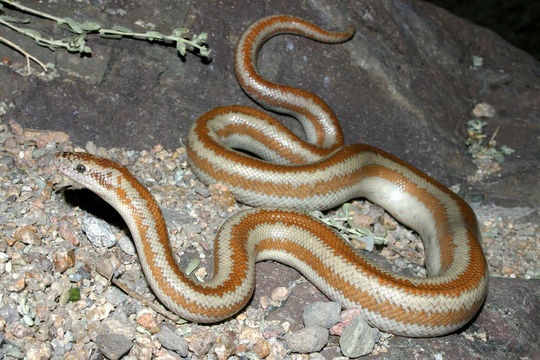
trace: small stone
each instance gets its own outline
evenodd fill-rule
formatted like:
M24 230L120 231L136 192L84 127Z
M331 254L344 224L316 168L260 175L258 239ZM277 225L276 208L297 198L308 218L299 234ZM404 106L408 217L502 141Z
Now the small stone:
M288 352L284 345L279 341L275 341L272 345L270 352L266 359L269 360L278 360L285 359L288 354Z
M212 184L208 186L209 193L211 197L210 199L213 204L223 209L226 209L235 205L236 201L231 193L225 185L217 183L216 184Z
M136 250L134 245L132 241L126 236L121 236L118 240L118 244L121 250L128 255L134 256L136 254Z
M26 284L26 279L25 275L21 273L16 273L18 274L13 274L14 278L9 281L7 285L7 290L11 292L19 292L23 290L25 288Z
M330 334L335 335L341 336L342 333L345 327L352 323L353 319L358 316L359 316L360 312L360 308L351 308L353 309L348 309L343 311L340 316L340 322L330 328Z
M93 323L91 322L102 320L108 317L110 313L110 312L114 310L114 306L113 305L109 303L105 303L104 305L98 306L95 307L89 310L87 314L87 319L88 323Z
M101 322L100 329L95 340L96 344L101 351L108 359L115 360L119 359L131 349L133 345L133 340L135 336L134 328L129 324L113 319L109 319Z
M20 338L31 336L33 333L32 329L29 328L19 322L16 322L11 329L11 332L15 337Z
M33 244L31 245L36 245L40 243L39 237L38 236L36 227L32 226L24 226L17 229L14 234L14 239L28 245Z
M285 334L286 332L282 326L278 323L269 323L262 327L262 329L261 329L263 337L267 339L272 338L272 337L277 338Z
M110 225L104 221L93 217L85 217L82 222L82 228L83 232L87 235L89 241L96 247L105 247L110 248L116 244L116 238L114 234L111 229Z
M371 353L375 345L375 337L374 329L369 326L360 315L354 318L351 324L344 329L339 341L342 353L346 356L352 358L363 356Z
M216 339L216 335L213 331L209 330L208 331L204 331L192 334L189 338L189 346L188 344L189 349L199 357L201 357L208 353L214 343Z
M256 329L249 327L245 327L238 335L238 341L241 343L246 344L250 347L254 346L257 343L263 340L263 337L261 333L258 329Z
M167 350L155 350L153 359L156 360L182 360L182 357L179 355L174 353Z
M328 332L326 329L319 327L315 326L313 327L305 328L295 332L287 334L285 337L286 342L292 352L303 353L310 353L320 351L328 342Z
M160 329L160 328L153 313L146 309L143 309L138 315L137 319L137 323L142 326L146 329L152 334L157 334Z
M131 349L129 355L139 360L151 360L154 347L151 339L145 335L137 334L136 336L135 343Z
M60 225L58 229L58 232L61 237L76 246L80 245L79 244L79 240L78 237L74 231L72 226L69 222L63 221Z
M232 337L222 334L218 336L218 337L214 345L214 352L219 360L226 360L232 355L235 350L234 340Z
M271 344L267 341L262 341L254 345L253 350L259 359L263 359L267 357L270 353L271 349Z
M61 273L74 266L75 262L75 255L73 251L64 249L60 249L55 252L54 257L53 263L54 263L55 270Z
M262 309L267 309L270 304L270 300L268 296L261 296L259 302Z
M485 103L477 103L473 110L473 114L475 117L492 118L495 116L495 110L493 106L489 104Z
M385 229L389 230L393 230L397 229L398 225L398 223L389 215L385 213L380 220L380 222Z
M200 281L204 280L207 275L207 271L205 267L200 267L195 271L195 275Z
M367 227L371 226L374 222L375 221L373 217L369 215L354 213L354 214L351 218L351 222L352 226L357 227Z
M105 297L107 301L115 306L118 306L128 298L128 296L123 292L119 289L115 287L108 287L105 294Z
M5 358L9 359L11 356L11 358L20 359L24 359L24 355L19 347L14 344L10 343L6 343L2 345L2 354Z
M272 300L281 302L286 300L288 298L289 294L287 288L283 287L278 287L273 290L272 289L271 298Z
M341 305L336 302L316 302L312 303L305 307L303 314L303 318L305 327L319 326L323 328L328 329L340 321L340 317Z
M37 360L50 359L53 355L53 350L49 344L42 343L39 347L35 346L30 347L27 351L25 355L27 360Z

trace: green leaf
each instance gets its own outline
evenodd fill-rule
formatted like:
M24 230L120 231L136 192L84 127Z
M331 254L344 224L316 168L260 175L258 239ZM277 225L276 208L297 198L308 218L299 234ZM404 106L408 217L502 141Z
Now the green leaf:
M493 156L494 160L500 163L504 162L504 155L502 153L498 152L494 153Z
M41 34L38 32L32 29L28 29L24 28L22 30L21 28L21 33L22 33L28 36L35 38L41 38Z
M172 31L172 35L178 37L180 37L188 33L190 31L186 28L177 28Z
M119 25L114 25L112 29L118 32L122 32L128 34L130 34L134 32L130 29Z
M69 289L69 293L68 302L75 302L80 300L80 289L77 287L73 287Z
M160 33L156 31L147 31L145 34L145 36L149 39L147 40L153 41L155 39L159 39L163 38L163 35Z
M503 154L507 155L511 154L515 152L515 150L506 146L507 145L502 145L500 149L501 150Z
M59 46L55 44L48 42L46 42L40 39L36 39L36 43L41 46L47 47L48 48L52 51L55 51Z
M184 42L178 41L176 47L181 56L185 56L186 54L186 46Z
M197 39L199 43L203 43L207 40L208 36L209 35L205 32L200 33L197 37Z
M98 23L90 21L86 21L80 25L84 32L91 32L99 30L101 27L102 26Z
M210 55L211 51L210 49L209 51L209 49L205 47L201 47L200 50L200 55L204 57L208 57Z
M196 258L195 258L191 260L188 265L185 272L188 276L189 275L198 267L200 263L200 259Z
M25 23L29 23L31 22L29 18L20 19L18 18L7 15L2 15L1 14L0 19L7 21L7 22L18 23L24 24Z
M83 31L80 23L71 18L67 17L62 20L70 27L67 29L77 34L79 34L83 33Z

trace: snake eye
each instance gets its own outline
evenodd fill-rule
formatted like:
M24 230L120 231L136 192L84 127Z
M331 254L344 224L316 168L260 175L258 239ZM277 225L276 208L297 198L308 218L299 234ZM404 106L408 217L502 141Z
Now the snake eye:
M78 164L75 169L79 173L84 173L86 171L86 167L82 164Z

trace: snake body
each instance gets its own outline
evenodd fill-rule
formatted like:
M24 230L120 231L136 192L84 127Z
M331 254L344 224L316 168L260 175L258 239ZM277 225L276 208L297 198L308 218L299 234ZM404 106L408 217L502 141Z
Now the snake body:
M214 246L215 269L211 280L202 283L189 279L177 266L170 248L166 227L158 206L149 192L123 167L113 161L81 153L58 153L55 159L60 172L100 195L123 216L132 234L146 278L158 298L171 310L186 319L199 322L214 322L228 318L244 307L254 290L254 263L261 260L272 259L296 268L330 298L341 303L344 308L359 307L363 317L373 326L391 333L408 336L439 336L459 329L475 315L486 296L488 281L486 261L480 243L480 235L475 214L466 202L438 182L407 163L379 149L363 144L343 145L343 136L335 115L321 99L306 91L271 83L258 74L256 64L258 50L268 38L284 32L296 34L324 42L343 42L353 35L353 31L329 32L298 18L280 15L261 19L249 27L240 38L235 52L235 68L238 81L246 92L265 107L295 116L304 126L307 142L298 138L277 121L260 111L248 107L230 106L217 108L201 116L191 128L188 137L189 163L194 173L205 183L222 182L239 201L255 206L287 209L257 208L234 215L219 230ZM333 230L299 210L310 209L328 209L355 197L365 197L385 208L399 221L418 231L424 243L428 278L417 278L400 275L378 266L356 253Z

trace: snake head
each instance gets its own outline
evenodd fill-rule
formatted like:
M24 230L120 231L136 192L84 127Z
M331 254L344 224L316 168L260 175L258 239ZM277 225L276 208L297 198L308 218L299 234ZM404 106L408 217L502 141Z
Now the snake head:
M54 162L59 172L63 175L103 197L114 187L115 182L118 178L126 173L131 177L126 168L111 160L103 158L87 153L61 152L54 155Z

